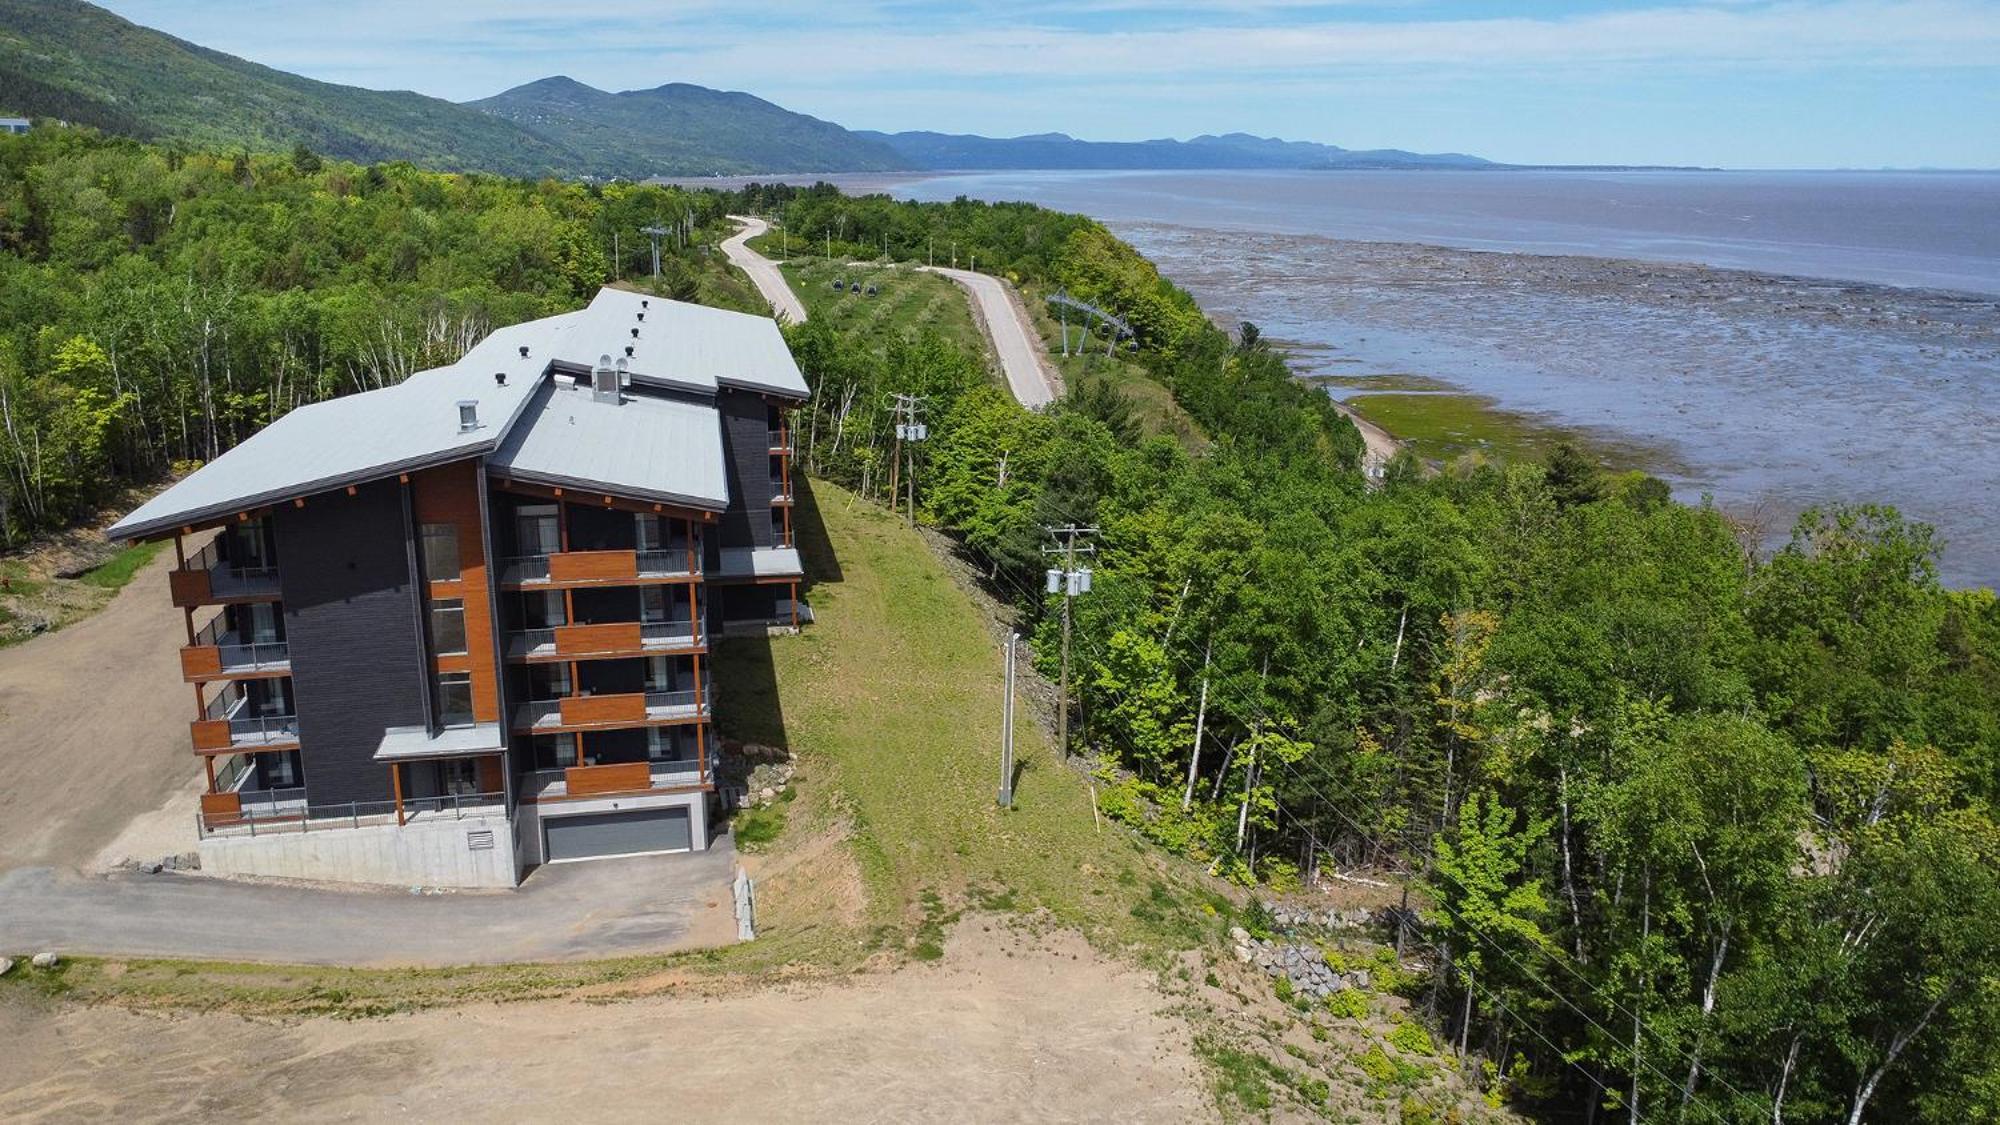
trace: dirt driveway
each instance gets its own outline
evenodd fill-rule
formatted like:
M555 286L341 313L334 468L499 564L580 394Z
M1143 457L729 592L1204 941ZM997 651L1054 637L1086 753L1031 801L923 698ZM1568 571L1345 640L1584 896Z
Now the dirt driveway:
M975 919L955 930L943 961L835 984L771 988L715 999L663 996L609 1003L569 1000L478 1005L382 1019L275 1024L216 1014L157 1017L106 1006L0 1009L0 1120L30 1121L199 1119L609 1121L661 1120L932 1121L1185 1121L1212 1118L1185 1025L1160 1010L1165 1002L1146 974L1098 957L1075 935L1031 936Z
M61 630L0 651L0 811L0 870L43 864L83 870L95 866L99 855L139 820L135 855L191 850L199 764L190 751L187 723L193 712L192 689L182 682L177 651L186 638L181 613L169 603L166 575L174 560L165 552L146 567L99 613Z

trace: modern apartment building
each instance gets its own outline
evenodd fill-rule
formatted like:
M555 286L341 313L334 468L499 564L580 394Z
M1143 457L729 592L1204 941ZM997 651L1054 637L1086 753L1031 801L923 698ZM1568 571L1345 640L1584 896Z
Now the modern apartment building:
M204 869L218 872L429 885L508 886L535 863L705 848L715 807L715 768L713 640L730 629L796 628L805 617L793 531L790 414L809 391L772 320L608 289L582 310L496 331L454 365L416 374L402 384L299 408L152 499L110 529L114 539L174 541L171 598L187 615L181 672L191 687L191 742L208 776L198 826Z

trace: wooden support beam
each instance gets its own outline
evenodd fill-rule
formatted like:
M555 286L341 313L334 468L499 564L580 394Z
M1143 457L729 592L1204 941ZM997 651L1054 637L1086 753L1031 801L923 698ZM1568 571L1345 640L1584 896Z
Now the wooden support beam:
M406 822L405 812L402 801L402 762L392 762L390 767L392 775L392 791L398 826L403 827Z

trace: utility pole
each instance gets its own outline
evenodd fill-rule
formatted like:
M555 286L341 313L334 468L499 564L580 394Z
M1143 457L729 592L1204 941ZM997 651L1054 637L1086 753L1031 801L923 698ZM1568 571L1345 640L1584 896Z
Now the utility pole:
M622 280L622 268L620 256L620 249L619 232L614 229L614 243L613 254L614 280Z
M641 229L641 233L647 234L651 240L652 256L652 275L655 280L659 279L661 268L661 239L670 233L669 229L661 226L657 222Z
M926 396L897 393L893 395L892 412L897 419L895 451L892 455L892 473L889 493L891 508L895 506L899 478L907 481L909 520L914 526L914 450L917 443L928 439L927 425L919 420L925 406ZM902 473L906 444L908 451L907 475Z
M831 230L827 227L826 234L826 252L825 256L829 262L832 259L831 246Z
M1005 659L1004 672L1004 708L1002 722L1001 779L998 802L1002 808L1011 808L1013 803L1014 747L1014 706L1016 677L1015 666L1019 634L1011 630L1004 646Z
M1092 570L1075 566L1077 554L1093 555L1096 547L1087 543L1081 544L1077 540L1098 534L1097 527L1050 526L1045 529L1057 542L1056 546L1043 548L1044 555L1062 555L1062 568L1047 570L1047 593L1062 593L1062 642L1058 745L1063 755L1068 756L1070 649L1072 626L1071 601L1078 595L1088 593L1091 587Z

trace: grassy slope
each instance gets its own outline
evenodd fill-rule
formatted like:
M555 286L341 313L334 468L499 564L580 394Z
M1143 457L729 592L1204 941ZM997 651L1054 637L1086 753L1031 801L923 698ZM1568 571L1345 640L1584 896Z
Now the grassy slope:
M924 331L935 331L957 345L982 355L988 354L985 338L975 322L963 291L947 279L906 266L859 265L796 257L780 266L812 318L826 320L844 333L875 341L879 351L891 337L914 338ZM880 292L873 298L831 288L835 279L875 284ZM765 248L775 257L776 248Z
M1102 336L1096 336L1087 352L1066 357L1061 354L1062 320L1050 314L1046 290L1029 286L1023 289L1023 300L1054 364L1061 373L1066 386L1077 386L1084 380L1101 379L1109 382L1132 402L1144 432L1150 435L1171 435L1192 453L1207 447L1208 439L1198 423L1175 400L1170 390L1156 380L1142 367L1121 356L1105 356ZM1072 350L1082 351L1082 338L1076 321L1070 322Z

